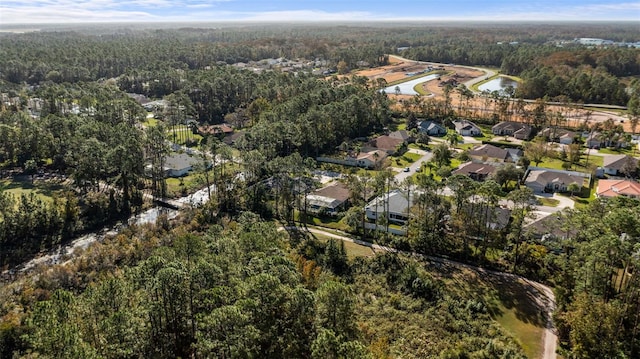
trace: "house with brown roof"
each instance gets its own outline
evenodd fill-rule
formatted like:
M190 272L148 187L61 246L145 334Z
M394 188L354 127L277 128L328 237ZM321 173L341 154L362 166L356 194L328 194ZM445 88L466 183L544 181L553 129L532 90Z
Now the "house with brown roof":
M637 159L628 155L621 154L623 155L615 155L605 156L603 160L603 169L605 174L614 176L625 175L630 175L630 173L624 173L629 171L633 172L637 172L638 166L638 159Z
M522 156L522 151L518 149L505 149L495 146L489 144L485 144L476 147L472 149L469 153L469 157L475 162L516 162L518 157Z
M210 135L220 135L225 136L230 135L235 131L232 127L227 124L222 124L216 125L198 126L197 129L199 134L203 136Z
M491 165L482 163L467 162L460 165L457 169L452 172L452 174L460 174L465 175L476 181L483 181L487 179L491 174L495 173L496 167Z
M395 138L388 135L384 135L375 138L368 143L368 146L372 147L376 149L385 151L388 155L394 155L398 150L398 149L405 141L399 138Z
M492 127L492 132L494 135L505 136L511 136L517 139L524 140L528 140L531 136L533 131L532 127L526 124L518 122L505 121L497 124Z
M381 164L388 156L388 152L381 150L371 150L373 151L363 152L359 153L355 158L355 165L359 167L370 168L374 168Z
M323 188L317 190L311 193L306 196L306 208L307 212L318 214L325 214L335 216L346 209L350 196L350 192L346 185L340 182L336 181L331 184Z
M599 180L596 195L598 197L611 198L619 196L623 196L631 198L640 199L640 183L635 181L627 180Z

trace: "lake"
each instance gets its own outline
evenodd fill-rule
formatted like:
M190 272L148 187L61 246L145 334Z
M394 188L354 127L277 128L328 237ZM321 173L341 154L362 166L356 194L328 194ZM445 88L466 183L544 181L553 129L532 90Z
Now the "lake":
M477 87L481 92L486 90L490 92L496 91L503 92L506 87L509 86L516 88L518 87L518 82L511 79L507 77L499 76L499 77L489 81Z
M425 82L438 78L441 75L437 74L432 74L409 81L396 85L386 87L382 91L388 94L396 94L396 87L399 87L400 91L400 94L405 95L415 95L420 94L414 90L414 87L419 84Z

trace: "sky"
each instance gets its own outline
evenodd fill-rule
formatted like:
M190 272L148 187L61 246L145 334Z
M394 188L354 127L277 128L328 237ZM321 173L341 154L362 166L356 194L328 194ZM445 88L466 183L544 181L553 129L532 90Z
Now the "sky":
M640 21L640 1L592 0L441 0L314 0L103 0L0 0L0 25L17 24L121 22L217 22L222 21L293 22L344 21L445 21L454 20L487 21Z

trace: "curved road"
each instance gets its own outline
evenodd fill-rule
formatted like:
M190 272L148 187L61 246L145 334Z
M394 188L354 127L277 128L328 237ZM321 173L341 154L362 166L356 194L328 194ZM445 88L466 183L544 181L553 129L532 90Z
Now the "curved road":
M520 280L525 283L537 293L536 299L537 305L541 308L545 308L547 320L544 337L544 353L542 359L556 359L556 354L557 336L552 321L552 315L555 308L555 297L551 288L545 285L514 274L495 271L477 267L470 265L442 258L429 256L413 252L400 251L393 248L359 240L310 227L305 228L311 233L320 234L329 237L369 247L376 250L403 254L417 257L434 262L452 266L458 268L464 268L484 274L489 274L500 277L505 279ZM302 228L296 227L281 227L282 230L302 230Z
M470 69L483 72L486 74L465 82L464 85L471 91L472 86L478 83L486 80L496 75L497 72L489 69L470 66L460 65L453 65L454 67L458 67ZM426 64L430 65L433 64L440 65L453 66L451 65L442 63L432 62L419 61L408 59L395 55L390 55L390 57L393 57L401 61L417 63L418 64ZM480 92L474 91L476 93Z

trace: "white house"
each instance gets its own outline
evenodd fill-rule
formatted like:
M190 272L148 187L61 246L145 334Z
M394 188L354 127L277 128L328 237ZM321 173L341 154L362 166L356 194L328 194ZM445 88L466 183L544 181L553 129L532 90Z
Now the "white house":
M605 156L603 160L603 169L605 174L615 176L624 175L625 167L629 169L633 168L637 169L638 165L638 159L627 155L621 154L623 155L615 155Z
M478 126L472 122L467 120L461 120L459 121L454 121L453 123L455 127L456 132L463 136L482 136L482 131Z
M385 212L389 222L402 225L406 224L409 218L409 210L413 203L415 195L412 192L410 197L406 192L397 189L377 197L367 204L365 208L366 216L368 220L374 221L384 216Z

